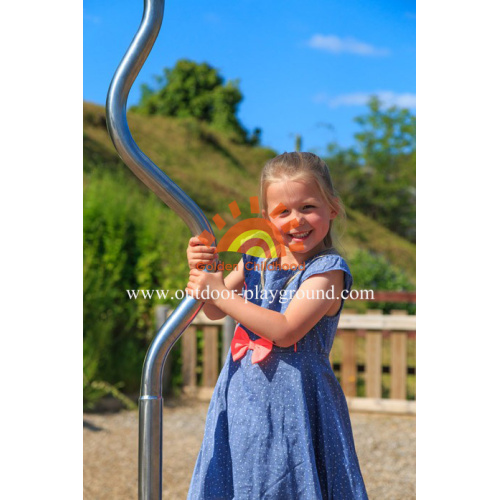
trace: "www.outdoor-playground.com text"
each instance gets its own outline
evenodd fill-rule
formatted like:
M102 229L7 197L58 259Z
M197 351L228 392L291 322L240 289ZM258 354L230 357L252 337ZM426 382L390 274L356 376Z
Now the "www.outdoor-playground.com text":
M224 290L221 292L207 288L200 293L200 300L216 299L220 298L224 299L228 299L237 295L243 297L246 303L254 298L258 298L262 300L269 300L273 303L278 296L280 303L290 300L295 296L299 298L331 300L336 299L367 300L374 300L374 290L349 290L343 289L338 297L335 293L335 287L333 286L326 291L322 290L260 290L256 285L255 289L248 289L243 293L239 293L233 290ZM177 290L171 293L171 290L148 290L140 289L138 290L126 290L128 297L132 300L142 299L151 300L156 297L161 300L182 300L187 294L185 290Z

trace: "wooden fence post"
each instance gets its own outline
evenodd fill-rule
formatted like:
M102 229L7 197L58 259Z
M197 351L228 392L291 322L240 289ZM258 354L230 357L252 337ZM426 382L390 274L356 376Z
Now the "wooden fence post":
M403 331L392 331L390 336L391 350L391 378L390 399L406 399L407 359L407 332ZM395 310L390 313L396 315L408 315L407 311L399 310Z
M366 396L370 398L381 398L382 392L382 331L371 330L366 332L366 342L365 346L366 362L365 364L366 368ZM382 314L382 310L370 310L369 315L377 315Z
M196 326L190 325L183 334L181 338L182 346L182 368L183 390L192 391L196 386L196 370L197 356L196 333Z
M341 334L342 344L341 376L341 385L346 397L356 397L356 392L357 368L356 361L356 341L357 331L346 330L342 330ZM342 314L355 314L355 311L347 310L342 311Z
M203 327L204 346L203 351L203 386L213 388L216 384L219 372L219 363L218 340L219 327L215 325L212 326L208 325Z

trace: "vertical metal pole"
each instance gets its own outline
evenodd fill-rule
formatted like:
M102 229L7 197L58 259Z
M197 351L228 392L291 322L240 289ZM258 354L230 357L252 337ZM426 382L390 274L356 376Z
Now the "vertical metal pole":
M230 316L226 316L224 320L222 345L223 351L223 362L228 352L229 351L231 342L234 334L236 323L234 319Z
M194 236L206 230L213 235L210 224L198 206L163 172L138 148L131 135L126 118L126 103L131 86L150 52L161 26L164 8L164 0L144 0L144 14L138 31L115 73L108 92L106 107L108 131L115 147L124 162L158 197L178 214L187 225ZM139 406L139 500L160 500L162 496L162 379L165 360L171 348L199 311L203 305L188 295L169 317L154 339L148 351L143 368Z

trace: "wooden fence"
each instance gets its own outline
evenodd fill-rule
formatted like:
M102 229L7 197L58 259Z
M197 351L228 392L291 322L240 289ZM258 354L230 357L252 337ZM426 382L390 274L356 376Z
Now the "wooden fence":
M346 308L341 315L333 348L330 354L330 362L339 379L351 409L363 411L377 411L415 414L416 410L415 400L408 400L407 385L408 376L416 376L415 357L411 357L410 362L412 366L408 367L408 340L415 340L416 316L408 315L406 311L391 311L391 314L384 314L379 310L370 310L365 314L357 314ZM182 383L184 393L205 399L210 397L217 380L221 367L228 353L235 326L234 319L227 317L220 320L212 321L201 311L183 334L180 341L182 360ZM394 292L378 292L377 300L389 300L393 302L414 302L414 295L394 295ZM157 322L161 327L168 314L168 308L160 305L157 310ZM383 387L382 378L384 374L390 374L390 385L388 393L383 397L382 391ZM390 364L383 365L383 340L386 344L386 358L389 353ZM202 352L198 352L197 331L203 336ZM358 386L364 381L364 397L358 397ZM167 379L170 366L167 357L167 364L165 368Z

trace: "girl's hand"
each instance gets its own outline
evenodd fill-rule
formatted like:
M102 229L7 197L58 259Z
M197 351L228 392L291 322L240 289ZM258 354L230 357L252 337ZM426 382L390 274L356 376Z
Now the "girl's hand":
M190 269L203 269L205 265L213 263L218 257L215 247L206 246L206 241L197 236L190 238L187 250L187 254L188 264Z
M190 270L190 274L189 281L185 290L187 294L198 300L202 300L205 302L213 302L220 298L220 294L222 291L227 289L224 284L223 275L222 271L213 272L208 272L195 268ZM215 291L217 292L215 294L211 293Z

